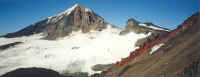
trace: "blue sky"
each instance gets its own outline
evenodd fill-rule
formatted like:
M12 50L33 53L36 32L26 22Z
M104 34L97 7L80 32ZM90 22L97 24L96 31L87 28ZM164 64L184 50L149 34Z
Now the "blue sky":
M181 23L190 16L198 11L199 11L200 4L199 0L0 0L0 35L5 34L10 32L14 32L32 24L36 22L44 19L50 16L54 15L63 11L71 7L76 3L78 3L83 6L87 8L91 8L93 10L107 21L110 23L120 27L124 27L126 23L126 21L130 18L134 18L139 21L144 22L152 22L157 25L167 28L172 29L176 28Z

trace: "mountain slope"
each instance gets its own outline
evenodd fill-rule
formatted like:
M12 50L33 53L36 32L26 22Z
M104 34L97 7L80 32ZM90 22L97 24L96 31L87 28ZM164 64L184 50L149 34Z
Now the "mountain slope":
M78 4L76 4L71 8L61 13L54 16L50 17L35 24L33 24L17 32L11 33L8 34L3 37L6 37L11 38L15 37L28 36L34 34L40 33L44 33L46 39L48 39L53 40L58 38L67 36L68 35L73 31L77 31L81 30L84 33L86 33L92 30L100 30L106 28L107 23L105 22L103 18L102 18L91 10L83 7Z
M121 61L115 66L114 66L107 71L107 72L103 74L103 76L108 77L199 77L200 75L200 67L199 69L200 63L199 65L200 57L200 39L199 41L200 33L200 13L196 13L188 19L176 29L167 35L163 37L156 39L155 39L141 47L137 50L135 51L136 56L131 54L128 58ZM159 48L153 49L154 47L160 45ZM153 54L151 52L154 50Z

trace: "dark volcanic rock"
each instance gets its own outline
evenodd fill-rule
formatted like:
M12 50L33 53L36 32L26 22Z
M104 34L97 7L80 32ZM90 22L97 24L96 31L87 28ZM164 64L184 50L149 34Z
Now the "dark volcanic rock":
M18 69L7 73L1 76L0 77L64 77L62 76L57 72L52 70L51 70L40 68L20 68L22 69Z
M48 18L35 24L29 26L17 32L6 34L8 35L4 35L4 37L11 38L16 37L27 36L38 33L42 33L46 36L45 39L52 40L58 39L58 38L67 36L68 35L73 31L77 31L81 30L84 33L86 33L90 31L91 30L100 30L105 29L108 23L104 21L104 19L95 13L91 10L83 7L77 4L68 10L64 12Z
M4 50L7 49L11 47L13 47L19 44L20 44L24 42L15 42L13 43L12 43L0 46L0 50Z

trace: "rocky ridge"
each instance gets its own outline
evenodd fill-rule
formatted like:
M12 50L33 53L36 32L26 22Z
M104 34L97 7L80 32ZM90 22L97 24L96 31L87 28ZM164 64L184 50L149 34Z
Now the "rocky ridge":
M156 39L164 36L170 32L170 30L168 29L157 26L152 23L148 22L149 23L142 23L138 21L133 18L132 18L127 21L125 29L120 32L120 35L125 35L131 32L133 32L139 34L149 34L151 35L145 38L139 39L135 45L136 46L142 46L146 43L154 39Z

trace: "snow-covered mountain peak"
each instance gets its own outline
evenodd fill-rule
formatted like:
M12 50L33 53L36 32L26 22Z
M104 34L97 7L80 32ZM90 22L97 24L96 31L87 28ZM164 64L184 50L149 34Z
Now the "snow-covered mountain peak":
M65 16L70 14L75 10L78 8L82 8L79 10L84 9L84 12L93 12L91 9L82 7L80 4L75 4L75 5L70 8L69 8L63 12L60 13L50 17L48 17L48 21L47 24L51 23L55 23L61 19Z
M71 34L73 30L74 31L82 31L83 33L87 33L91 31L92 30L100 30L105 29L108 23L101 17L90 9L84 7L78 4L75 4L75 5L65 11L62 12L53 16L49 17L46 19L29 26L19 31L12 33L10 33L4 36L5 37L11 38L15 37L28 36L35 34L42 33L46 36L46 39L53 40L58 39L56 38L64 37Z
M63 13L68 15L74 10L75 10L76 7L80 7L80 5L79 4L75 4L75 5L63 12Z
M92 12L92 10L88 8L84 8L84 7L77 3L78 4L76 4L70 8L63 12L63 14L69 15L69 14L77 8L80 8L85 10L85 12L89 12L88 11Z
M85 9L86 12L90 11L91 12L93 11L91 9L82 7L80 4L75 4L75 5L70 8L69 8L63 12L60 13L50 17L47 18L51 19L53 17L63 15L68 15L77 8L80 8L78 7Z

